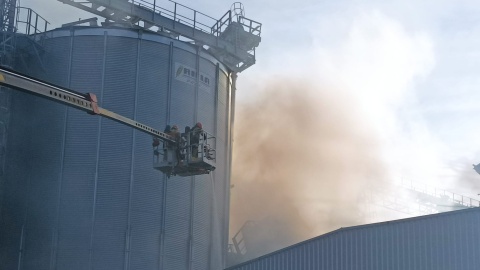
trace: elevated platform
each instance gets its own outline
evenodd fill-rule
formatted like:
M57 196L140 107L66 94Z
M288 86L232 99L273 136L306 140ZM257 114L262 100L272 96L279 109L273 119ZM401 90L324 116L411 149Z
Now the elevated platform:
M204 46L217 58L235 72L241 72L255 63L255 48L260 44L261 24L238 14L234 14L232 10L226 12L224 16L218 20L202 13L170 0L174 8L168 9L156 5L156 1L152 3L142 0L57 0L59 1L105 18L107 21L130 25L147 30L171 33L173 37L184 38L191 41L200 46Z
M14 27L13 31L0 31L0 64L5 67L12 68L14 63L26 66L27 68L26 58L35 59L43 69L43 64L41 56L44 52L43 46L43 42L45 38L45 33L49 23L41 16L30 8L20 7L16 7L15 27Z
M194 132L182 133L178 142L174 143L168 142L164 142L154 147L153 156L153 168L158 170L169 176L173 175L186 176L190 176L208 174L216 169L216 152L215 147L216 143L216 139L213 135L203 131L198 132L197 140L193 140Z

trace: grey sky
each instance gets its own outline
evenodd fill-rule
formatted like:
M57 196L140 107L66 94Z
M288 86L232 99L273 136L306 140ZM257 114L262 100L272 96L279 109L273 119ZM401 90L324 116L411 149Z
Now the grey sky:
M286 76L291 76L344 90L357 98L359 106L365 108L366 126L376 130L384 145L386 162L391 165L392 177L407 177L413 180L426 182L441 187L447 187L470 195L479 193L480 186L475 183L460 181L466 174L469 179L475 179L471 163L480 162L480 131L479 124L480 76L480 2L472 0L455 1L375 0L309 0L297 1L275 0L244 0L246 16L263 23L262 42L257 51L257 64L240 75L238 99L242 103L255 98L256 91L260 91L265 82ZM81 18L93 17L88 14L54 0L21 0L22 5L32 7L55 26ZM231 2L216 0L181 1L181 3L217 18L230 8ZM169 6L169 1L160 1L160 5Z

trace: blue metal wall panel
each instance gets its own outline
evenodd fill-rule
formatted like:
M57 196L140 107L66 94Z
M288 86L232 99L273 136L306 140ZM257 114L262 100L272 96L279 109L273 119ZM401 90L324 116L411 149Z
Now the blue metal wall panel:
M478 269L478 244L480 240L480 233L478 229L478 223L480 219L480 209L469 209L459 211L389 222L342 229L326 234L239 265L228 268L228 270L247 269L255 270L278 269L329 269L376 270L391 269L395 270L412 269L430 269L441 270L454 269L471 270Z
M200 57L200 62L199 64L201 72L200 76L204 79L199 82L200 86L198 92L198 117L197 121L199 121L203 124L203 128L209 133L213 134L215 130L215 96L216 67L210 62ZM204 82L208 80L208 84Z
M196 56L193 54L177 48L173 48L173 55L172 80L171 103L171 113L170 124L180 124L179 128L183 131L183 129L186 125L193 126L194 122L195 111L196 107L195 102L195 84L186 82L179 79L180 77L176 75L178 71L175 67L181 65L193 69L196 67ZM191 78L192 81L195 81L195 78Z
M43 60L45 67L49 67L44 70L40 71L38 69L34 69L38 77L48 77L49 82L63 86L68 86L70 78L71 57L72 45L72 35L67 37L61 37L54 39L50 39L45 45L45 51L50 52Z
M56 260L64 267L77 267L79 261L84 261L87 268L89 264L90 245L93 219L93 204L97 155L96 155L99 119L89 119L87 114L69 108L67 113L65 145L61 188L60 193L58 225L58 239L56 255ZM103 37L90 37L88 43L81 39L73 38L72 47L65 45L71 48L71 69L69 73L69 82L64 85L76 89L88 89L92 93L100 94L103 77L102 73L104 44ZM83 80L84 76L88 76L89 80ZM71 250L76 250L79 254L74 254ZM73 256L77 259L72 260Z
M210 176L197 176L195 181L194 204L193 241L194 239L192 260L194 261L195 269L209 269L209 260L204 258L209 258L209 249L211 244L212 232L212 209L213 205L212 190L212 182Z
M157 269L160 264L160 243L162 220L163 197L158 195L163 194L163 186L164 176L157 171L151 169L151 156L144 154L151 152L151 138L137 132L135 141L134 168L135 181L133 187L131 214L131 240L130 269ZM167 110L168 72L169 46L147 41L141 41L139 58L138 85L137 102L136 115L136 120L161 130L166 124L166 117L158 117L165 114Z
M17 265L20 256L19 250L22 227L24 223L25 210L25 204L28 197L28 191L22 187L28 185L30 175L28 163L22 158L29 152L30 144L28 133L32 131L27 122L23 122L16 125L12 125L8 135L7 156L5 168L4 191L2 213L5 218L0 218L0 228L3 233L0 237L0 243L5 243L0 246L2 255L0 258L6 268L14 269ZM32 97L28 97L23 93L12 93L12 111L19 107L28 108L28 104ZM28 109L20 114L12 113L12 123L26 118L23 117L28 117Z
M52 248L52 238L54 231L54 225L52 221L56 216L56 209L58 197L58 186L60 170L61 157L64 128L64 118L56 115L65 115L65 108L56 105L52 102L45 100L31 104L34 121L32 128L32 132L36 135L35 139L31 144L31 150L28 161L24 160L29 166L29 170L35 171L35 175L30 176L29 186L26 201L26 217L24 221L25 227L25 234L29 236L25 241L25 255L22 259L23 267L28 268L38 268L49 265L50 255ZM53 116L57 121L50 121ZM44 109L48 107L52 108L49 111Z
M131 175L131 169L133 142L133 130L108 119L102 119L100 146L100 156L98 174L97 199L95 208L96 214L94 233L94 261L93 265L97 268L115 268L120 270L124 265L125 248L130 195ZM104 86L101 105L129 118L133 118L135 107L136 83L137 51L137 40L109 36L107 40L107 50L106 54Z
M227 138L227 106L228 102L227 93L228 92L227 77L223 72L220 72L219 76L218 99L218 107L217 118L218 116L217 137L220 138Z

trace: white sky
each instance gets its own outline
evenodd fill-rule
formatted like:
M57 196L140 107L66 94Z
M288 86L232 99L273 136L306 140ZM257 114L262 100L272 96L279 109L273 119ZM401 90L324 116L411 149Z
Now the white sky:
M480 2L473 0L452 1L448 0L363 0L307 0L297 1L275 0L244 0L246 16L263 23L261 44L257 51L257 64L239 75L238 99L241 103L255 98L256 91L261 91L265 81L275 80L284 76L294 76L343 89L358 100L358 104L363 110L367 128L373 130L382 143L385 161L389 166L392 177L403 177L445 188L475 197L480 191L480 176L470 169L472 163L480 162L480 15ZM94 16L53 0L21 0L21 5L33 8L55 26L81 18L88 18ZM230 8L231 2L216 0L185 0L181 3L218 18ZM157 0L160 5L168 7L172 4L165 0Z

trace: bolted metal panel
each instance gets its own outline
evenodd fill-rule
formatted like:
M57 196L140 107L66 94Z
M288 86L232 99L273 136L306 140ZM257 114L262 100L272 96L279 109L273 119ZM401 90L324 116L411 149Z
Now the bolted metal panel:
M145 154L151 152L151 137L137 134L135 142L134 165L134 171L135 181L133 185L131 217L130 269L156 269L160 262L160 236L163 216L161 215L163 200L162 195L164 177L151 169L151 156ZM168 46L148 41L141 41L140 48L137 87L143 91L137 91L137 104L142 104L136 108L136 120L151 126L162 127L166 125L164 117L152 117L152 115L164 115L167 102L168 74Z
M6 218L0 218L0 229L3 233L0 236L0 248L2 265L7 269L15 269L21 256L19 250L26 211L26 201L28 197L28 190L22 187L28 186L30 174L28 169L29 165L23 157L30 151L30 140L28 134L31 130L30 125L26 122L22 122L17 125L11 125L9 129L7 150L7 157L5 166L4 193L2 204L3 205L1 214ZM12 93L12 98L11 109L21 106L27 108L28 102L32 98L23 93ZM22 120L29 116L28 112L29 108L21 114L11 114L11 122Z
M222 140L224 137L226 142L227 130L227 117L228 91L227 76L222 72L220 72L219 75L218 99L218 110L217 114L219 126L218 124L217 129L217 137Z
M232 74L231 72L227 74L220 70L219 73L219 91L218 98L222 97L223 87L225 87L227 93L225 102L226 108L226 122L221 121L221 116L218 117L219 121L217 130L221 130L224 126L225 130L225 137L220 136L221 140L225 139L225 143L221 142L222 147L224 144L225 148L219 150L226 156L222 159L225 163L223 167L224 169L221 176L228 181L217 181L215 184L215 190L217 201L227 202L218 206L217 210L219 214L217 215L225 219L220 221L223 227L223 228L218 231L223 233L220 237L223 246L227 246L229 241L228 240L229 204L230 184L230 178L232 151L233 133L232 129L234 110L234 106L233 106L235 90L232 86ZM223 114L223 107L222 103L223 99L218 99L218 114ZM222 259L222 263L226 263L226 257L224 252ZM226 82L225 86L223 80L225 79Z
M36 73L35 75L39 77L49 77L49 82L63 86L68 86L70 78L71 54L73 43L73 36L68 35L68 36L59 37L54 39L49 39L48 43L45 44L45 50L49 52L55 52L48 54L48 57L45 57L44 63L47 68L44 73L37 70L39 69L35 69Z
M171 124L181 124L179 127L181 132L186 125L192 126L194 124L195 106L195 88L196 81L195 76L196 72L196 59L195 54L183 51L182 49L174 48L173 50L172 85L170 114Z
M166 181L168 181L167 191L165 225L165 248L164 266L168 269L167 265L175 265L180 268L175 269L187 269L188 264L189 242L190 211L191 200L189 195L191 191L191 186L190 184L191 178L172 177ZM184 263L178 266L178 262L182 262Z
M212 213L212 204L214 203L212 191L212 184L210 176L206 175L207 176L196 176L194 200L194 208L193 237L193 251L192 260L194 261L195 269L209 269L209 261L203 258L208 258L210 250L211 241L213 232L210 229L212 225L212 218L206 219L202 217L211 217Z
M306 241L239 265L228 268L229 270L246 269L252 270L273 269L369 269L377 270L388 269L400 270L405 269L462 269L471 270L478 269L478 244L480 240L480 232L477 225L480 220L480 209L476 208L407 219L341 229Z
M32 174L28 183L28 190L25 200L25 215L23 223L26 237L24 241L25 247L24 257L22 255L22 264L25 269L32 269L38 267L38 265L49 265L53 244L52 239L55 232L54 222L56 215L56 209L58 198L58 186L59 178L58 176L61 172L61 154L63 150L64 124L65 109L60 106L54 106L51 110L40 113L42 107L54 105L46 99L41 102L31 104L35 121L32 126L32 131L35 135L35 139L31 143L31 148L28 161L23 161L29 163L29 170L36 172L33 178ZM48 117L57 117L57 121L49 121Z
M99 153L101 157L98 168L98 181L95 210L94 242L93 247L94 251L93 264L96 268L114 268L119 269L124 267L125 250L129 235L127 223L130 194L131 168L133 145L133 130L108 119L102 119L102 122ZM105 67L104 87L102 97L102 105L127 117L133 118L135 109L137 50L137 40L108 36Z
M215 91L215 85L216 67L210 62L202 58L201 58L199 63L200 69L200 74L198 92L198 117L197 121L201 122L203 125L203 129L212 134L214 133L215 129Z
M93 222L93 207L95 184L97 152L98 144L98 119L91 119L94 121L86 121L88 116L83 112L67 108L67 120L65 124L65 149L63 155L63 169L61 175L58 221L58 235L56 255L57 265L74 269L80 259L85 262L85 267L89 266L89 262L91 230ZM75 89L82 89L89 88L90 91L100 95L103 76L102 71L103 61L104 41L102 37L91 38L86 46L83 39L74 37L70 46L63 44L71 48L71 52L61 52L67 55L71 54L71 68L68 76L69 80L65 85ZM59 73L55 80L61 81L63 74ZM88 82L80 78L86 74L89 78ZM55 119L54 115L46 119ZM72 250L79 251L76 255Z

